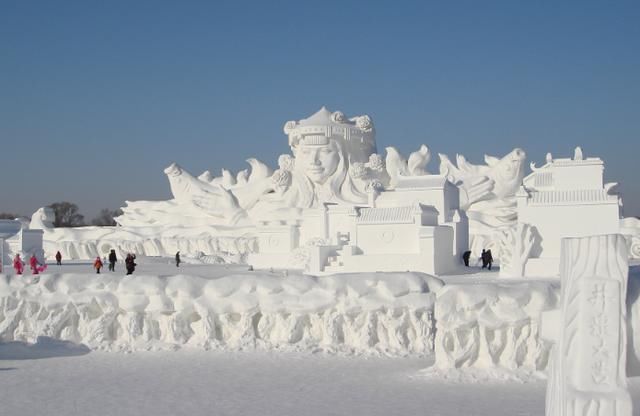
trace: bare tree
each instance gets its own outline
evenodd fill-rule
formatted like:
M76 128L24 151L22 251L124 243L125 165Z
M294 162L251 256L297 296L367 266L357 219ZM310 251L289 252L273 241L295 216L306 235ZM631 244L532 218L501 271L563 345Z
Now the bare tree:
M121 209L111 210L106 208L101 210L97 217L94 218L91 222L92 225L97 226L113 226L117 225L116 220L115 222L114 217L124 214Z
M68 202L57 202L49 205L49 206L55 213L54 227L73 227L85 225L84 222L84 216L79 213L78 205Z

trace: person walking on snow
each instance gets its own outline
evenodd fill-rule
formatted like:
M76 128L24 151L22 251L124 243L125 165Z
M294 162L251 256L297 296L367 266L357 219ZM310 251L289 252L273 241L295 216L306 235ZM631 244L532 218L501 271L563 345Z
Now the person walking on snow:
M114 272L115 270L115 265L117 261L117 257L116 254L115 249L111 249L108 259L109 259L109 265L108 267L110 271Z
M32 271L32 274L36 275L39 274L39 268L40 264L37 259L35 255L31 255L30 260L29 258L30 267Z
M59 267L61 264L62 256L60 252L61 251L57 251L56 256L55 254L56 263Z
M486 251L486 256L488 268L488 270L491 270L493 259L492 254L490 249Z
M134 272L136 264L134 261L136 257L136 256L129 253L126 258L125 262L127 273L125 274L130 275Z
M468 267L469 267L469 262L471 254L471 251L465 251L463 254L463 261L465 266Z
M19 254L16 254L16 255L13 262L13 267L18 275L22 275L24 269L24 265L25 263L21 259Z
M176 267L179 267L180 262L181 264L180 251L178 251L175 256Z
M103 263L99 256L97 256L95 261L94 264L94 268L96 269L96 273L100 275L100 271L103 266Z

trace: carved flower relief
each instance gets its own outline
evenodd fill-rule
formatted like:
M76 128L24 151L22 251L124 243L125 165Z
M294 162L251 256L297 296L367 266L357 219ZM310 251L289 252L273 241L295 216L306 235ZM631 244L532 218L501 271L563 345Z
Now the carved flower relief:
M283 128L285 134L289 135L291 131L295 129L297 125L297 122L295 121L290 121L286 122Z
M381 172L385 170L385 165L384 160L381 155L377 154L374 153L369 156L369 160L368 164L367 164L370 169L377 172Z
M279 168L282 170L292 172L295 166L295 161L294 157L288 154L283 154L279 156L278 161Z
M274 171L271 180L273 185L276 190L281 191L289 187L291 183L291 174L288 170L278 169Z
M353 162L355 163L352 163L349 170L350 170L350 176L355 179L361 179L366 177L368 172L367 173L367 168L364 163L357 162Z
M345 113L339 112L341 111L337 111L331 114L331 120L337 123L342 123L346 122L346 118L344 114Z
M373 127L373 123L371 119L368 115L364 115L356 118L356 126L363 131L368 132L372 131Z

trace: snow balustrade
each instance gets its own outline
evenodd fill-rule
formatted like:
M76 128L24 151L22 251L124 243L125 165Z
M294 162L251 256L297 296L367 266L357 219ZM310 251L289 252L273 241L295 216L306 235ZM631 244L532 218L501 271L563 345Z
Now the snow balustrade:
M317 350L362 354L405 355L428 355L436 352L436 366L447 368L501 366L512 369L542 370L546 367L550 345L539 338L539 317L541 312L557 306L558 284L539 282L507 282L480 284L444 284L441 280L422 273L365 273L317 277L296 275L286 276L256 272L232 275L213 280L181 275L162 278L155 276L117 277L106 275L98 280L88 275L42 275L38 283L31 283L29 277L21 278L2 276L0 280L0 336L3 341L35 341L40 335L84 344L94 349L115 350L172 349L182 347L213 349L272 349Z

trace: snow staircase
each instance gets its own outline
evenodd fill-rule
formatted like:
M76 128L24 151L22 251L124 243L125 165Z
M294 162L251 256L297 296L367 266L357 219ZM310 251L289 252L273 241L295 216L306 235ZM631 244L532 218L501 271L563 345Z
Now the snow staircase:
M346 257L350 257L357 254L357 250L356 246L346 244L336 250L336 255L328 257L327 264L324 269L324 273L330 274L339 273L344 271L344 265Z

